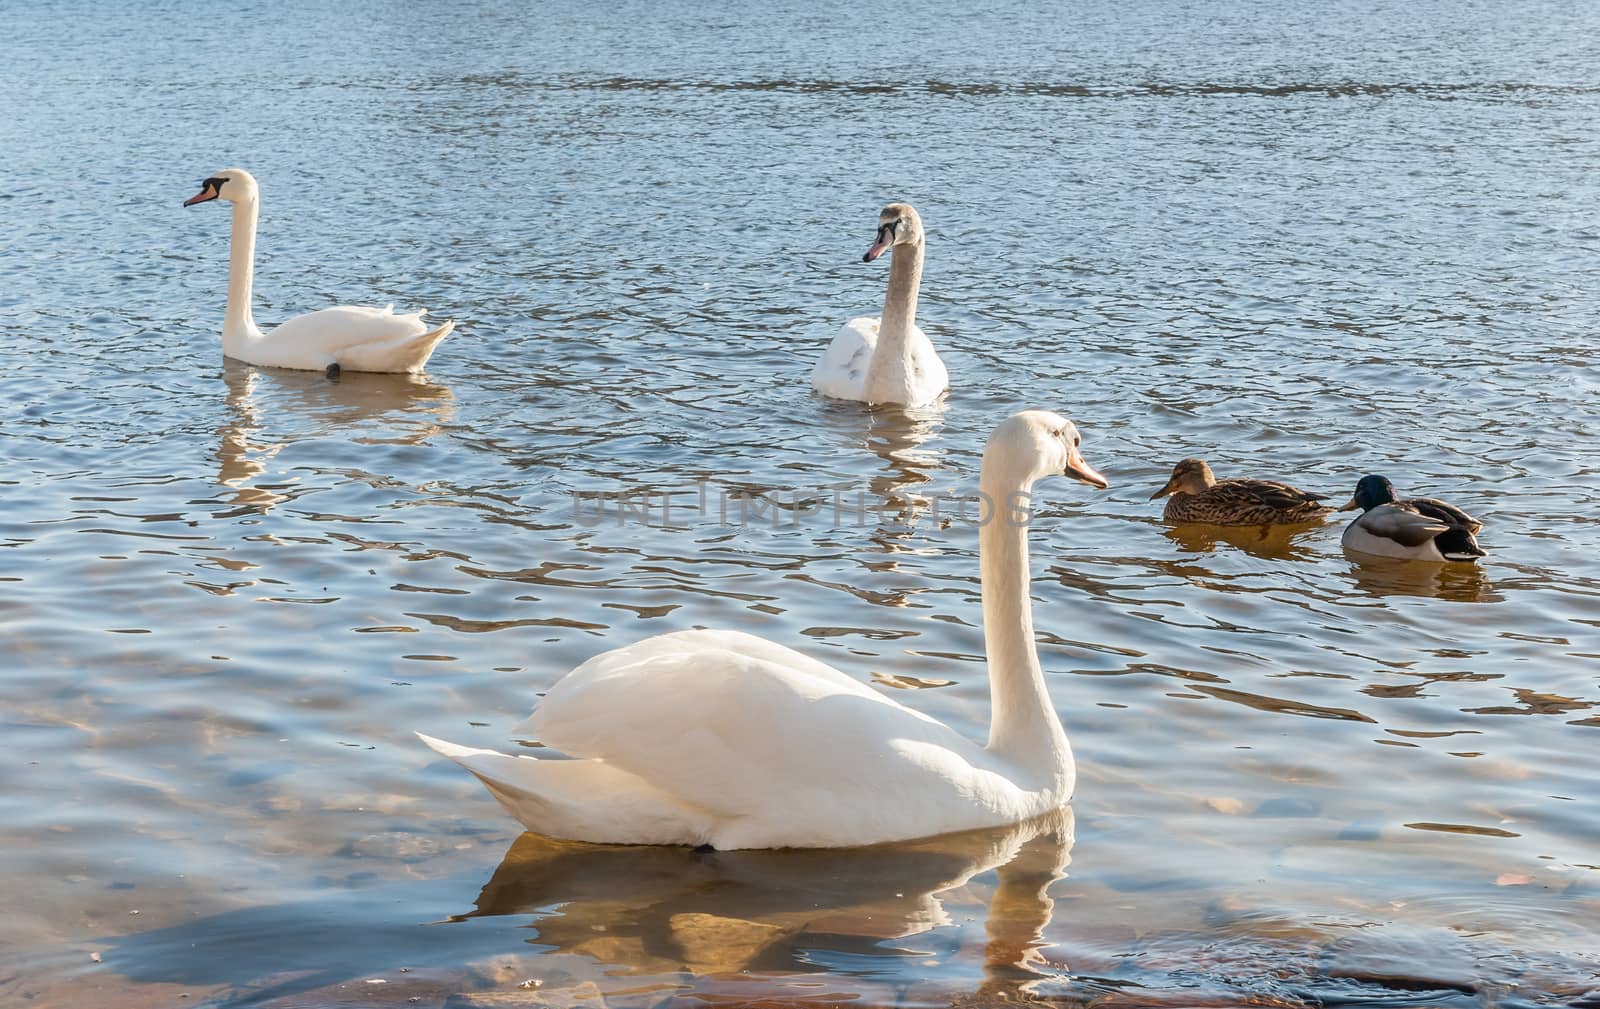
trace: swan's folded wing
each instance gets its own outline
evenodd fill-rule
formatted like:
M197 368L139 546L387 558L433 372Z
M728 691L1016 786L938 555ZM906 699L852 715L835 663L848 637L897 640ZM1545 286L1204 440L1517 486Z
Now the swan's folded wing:
M769 811L779 803L803 820L812 811L829 809L840 794L864 791L891 795L936 764L977 750L976 746L935 720L904 707L826 665L762 639L733 632L698 632L663 636L597 656L558 682L523 728L541 742L575 756L599 758L718 815L729 818Z
M813 369L812 384L817 391L830 397L850 399L858 398L876 343L879 319L861 317L850 320L835 337Z
M911 340L912 370L916 387L915 402L907 405L923 405L937 398L949 388L948 371L930 340L920 328L913 323Z
M1407 547L1416 547L1428 542L1450 529L1449 525L1413 511L1391 505L1384 505L1368 511L1357 520L1359 526L1372 534L1395 542Z
M266 337L275 345L283 348L300 347L336 354L347 348L421 335L429 330L420 312L395 314L391 308L383 309L361 306L335 306L294 317L271 329Z

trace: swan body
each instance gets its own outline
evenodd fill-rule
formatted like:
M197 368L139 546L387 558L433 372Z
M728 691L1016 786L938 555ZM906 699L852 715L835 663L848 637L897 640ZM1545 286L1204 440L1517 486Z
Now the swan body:
M984 746L807 655L739 631L693 630L658 636L593 657L556 683L516 734L536 739L572 759L514 756L421 736L427 744L475 774L509 813L535 832L562 838L607 843L711 845L719 849L856 846L1010 824L1058 809L1071 798L1076 772L1066 735L1051 705L1034 645L1024 523L992 520L980 532L985 635L989 658L993 713L989 743ZM995 429L984 455L982 486L994 501L1012 501L1040 476L1063 473L1101 488L1106 481L1078 455L1078 433L1068 420L1046 411L1017 414Z
M232 231L227 307L222 334L224 356L258 366L310 370L420 373L436 346L454 329L453 320L432 328L422 320L426 310L396 315L392 305L382 309L353 306L337 306L293 317L266 333L259 329L252 316L253 258L259 203L258 184L247 171L228 168L203 181L201 192L183 203L187 206L222 198L232 204Z
M877 236L862 260L870 262L892 248L891 272L883 313L879 318L861 317L850 320L835 338L812 371L812 387L825 396L862 402L918 406L932 402L948 389L948 373L931 342L915 323L925 237L919 215L909 204L897 203L886 206L880 214Z
M1362 513L1348 525L1342 537L1342 546L1355 552L1394 558L1437 562L1456 561L1474 562L1485 553L1474 538L1483 524L1454 505L1432 498L1398 499L1392 484L1383 476L1369 475L1358 482L1355 494L1340 510L1362 509Z
M866 391L868 372L873 367L881 329L881 318L859 317L849 321L835 337L813 370L813 388L831 398L878 402L870 399ZM911 325L904 356L890 359L881 366L900 372L889 383L906 389L906 397L880 400L908 406L924 405L938 398L948 387L948 373L931 342L918 326Z

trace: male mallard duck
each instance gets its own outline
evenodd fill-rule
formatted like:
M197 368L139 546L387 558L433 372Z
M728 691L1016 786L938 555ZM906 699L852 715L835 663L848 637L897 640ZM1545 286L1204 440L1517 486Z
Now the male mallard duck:
M1204 523L1219 525L1282 525L1303 523L1319 519L1332 512L1332 508L1319 503L1322 495L1313 494L1277 481L1249 479L1217 480L1206 462L1196 458L1186 458L1177 463L1168 482L1149 499L1154 500L1170 494L1163 516L1166 521Z
M1482 528L1482 523L1453 505L1431 498L1398 499L1390 480L1378 475L1368 475L1359 480L1352 498L1340 511L1362 508L1363 513L1351 522L1343 534L1342 545L1349 550L1387 557L1432 561L1474 561L1485 554L1473 536Z

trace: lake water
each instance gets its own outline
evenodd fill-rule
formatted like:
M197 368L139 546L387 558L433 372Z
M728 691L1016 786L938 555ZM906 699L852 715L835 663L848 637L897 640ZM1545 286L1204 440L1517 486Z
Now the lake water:
M1550 3L918 4L281 4L151 3L132 12L15 0L2 9L0 155L0 851L0 1004L24 1006L976 1006L1032 998L1064 1005L1600 1005L1600 133L1600 6ZM1071 820L869 851L707 853L562 845L521 833L472 779L416 742L411 730L496 747L560 674L600 650L683 627L739 627L795 646L981 737L988 713L973 525L957 513L992 425L1024 405L1067 412L1111 490L1044 483L1031 535L1041 656L1080 765ZM1148 496L1185 455L1342 497L1368 471L1458 504L1486 522L1478 567L1354 563L1335 523L1276 539L1167 530ZM263 185L256 315L265 324L338 301L428 308L459 323L421 379L260 371L220 360L228 214L179 205L209 173L247 166ZM913 202L930 233L919 319L953 374L947 403L913 415L821 401L808 390L809 367L847 317L877 313L888 270L859 262L884 202Z

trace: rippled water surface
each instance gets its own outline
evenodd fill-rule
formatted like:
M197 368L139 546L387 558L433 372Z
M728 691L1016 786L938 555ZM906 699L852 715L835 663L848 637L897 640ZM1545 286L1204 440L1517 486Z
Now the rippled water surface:
M1030 997L1068 1005L1590 1005L1600 1001L1600 351L1600 7L1554 3L957 5L425 4L148 4L131 13L21 0L2 8L0 151L0 726L0 1003L33 1006L978 1005ZM987 430L1022 405L1069 413L1112 489L1046 483L1032 530L1039 650L1081 767L1070 819L863 852L781 853L594 848L523 836L470 777L424 750L411 730L496 747L557 676L597 651L682 627L738 627L793 645L981 737L988 709L973 527L951 503L972 490ZM1334 497L1374 470L1481 516L1488 559L1476 567L1360 563L1340 551L1337 523L1278 537L1166 529L1148 496L1182 455L1203 455L1224 475L1279 476ZM237 163L263 184L256 313L264 324L337 301L423 307L459 322L422 379L261 371L220 359L229 220L216 206L179 209L202 177ZM877 311L888 271L860 263L880 205L912 201L930 232L920 318L954 378L946 404L911 415L818 400L805 376L844 319Z

